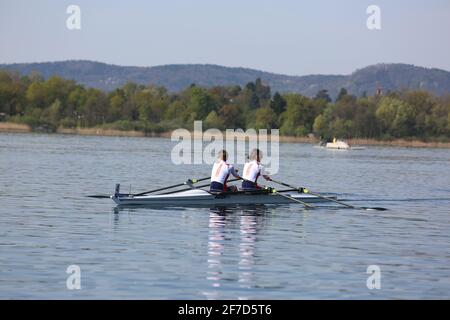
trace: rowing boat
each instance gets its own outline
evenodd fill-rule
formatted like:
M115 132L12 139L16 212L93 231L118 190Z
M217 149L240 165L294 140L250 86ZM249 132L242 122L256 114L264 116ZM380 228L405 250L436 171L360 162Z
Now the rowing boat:
M217 206L240 205L282 204L290 204L295 202L291 198L307 203L327 202L324 199L313 195L305 194L293 191L284 193L287 197L274 192L264 190L258 191L243 191L214 194L202 189L191 189L167 194L149 195L137 196L117 193L110 198L118 205L127 205L164 206L176 207L181 206Z
M360 210L371 210L384 211L388 209L380 207L363 207L351 205L338 200L336 196L320 194L312 191L304 187L296 187L287 183L270 178L270 181L282 186L290 188L285 190L277 190L271 187L252 191L239 191L216 193L210 192L201 188L210 186L209 184L195 187L194 184L211 178L209 177L198 179L188 179L183 183L134 194L126 194L120 193L120 184L116 184L115 192L113 196L105 195L89 195L86 197L95 198L110 198L119 206L143 206L166 207L181 207L185 206L194 207L211 207L246 206L276 204L274 205L285 204L300 203L307 209L312 209L317 207L310 203L333 202L348 208ZM189 186L190 189L179 190L168 192L166 190L177 188L183 186ZM238 181L239 179L229 181L229 182ZM165 190L165 194L160 192Z

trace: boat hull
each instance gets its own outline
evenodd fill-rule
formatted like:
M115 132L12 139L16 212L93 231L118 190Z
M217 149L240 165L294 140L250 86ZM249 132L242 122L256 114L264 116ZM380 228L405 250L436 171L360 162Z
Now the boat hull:
M249 193L239 192L235 194L212 194L206 191L196 189L172 194L160 195L137 196L135 197L126 195L112 196L112 200L118 205L127 205L125 206L135 205L176 207L187 206L221 206L244 205L280 204L291 204L296 202L287 198L274 193ZM309 194L291 193L283 193L286 195L306 203L326 202L327 200Z
M342 141L339 140L335 142L330 142L326 144L326 148L331 149L339 149L346 150L350 149L350 146L346 143Z

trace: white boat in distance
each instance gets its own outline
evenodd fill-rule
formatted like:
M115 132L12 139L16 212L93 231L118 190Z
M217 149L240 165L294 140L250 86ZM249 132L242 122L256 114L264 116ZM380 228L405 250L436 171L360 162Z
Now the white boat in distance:
M214 194L202 189L192 189L166 194L150 195L136 196L124 194L116 194L110 197L117 205L127 205L163 206L170 207L193 206L219 206L242 205L280 204L291 204L296 202L294 200L284 197L277 193L271 193L265 190L257 191L243 191ZM283 194L306 203L311 203L326 202L327 200L313 195L301 193L293 191ZM334 199L337 197L328 197Z
M333 139L333 141L331 142L321 143L318 147L326 148L326 149L345 150L363 150L366 148L362 147L353 147L349 145L349 144L342 140L337 139Z
M350 149L350 145L347 143L341 140L336 140L332 142L327 142L325 146L326 148L335 149L342 149L347 150L345 149Z

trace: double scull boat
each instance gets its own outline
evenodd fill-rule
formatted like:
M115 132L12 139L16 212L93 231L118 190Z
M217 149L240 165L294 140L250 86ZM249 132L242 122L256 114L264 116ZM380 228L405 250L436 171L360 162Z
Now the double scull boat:
M282 186L290 188L285 190L277 190L271 187L250 191L239 191L215 193L200 188L209 186L209 184L201 186L193 187L198 182L210 179L209 177L198 179L189 179L183 183L135 194L128 194L120 193L120 184L117 184L113 195L90 195L87 197L96 198L110 198L119 206L143 206L166 207L202 207L206 206L213 207L219 206L254 205L280 205L294 203L300 203L306 208L313 208L317 207L312 203L333 202L339 204L347 208L362 210L374 210L383 211L388 209L380 207L361 207L348 204L338 200L336 196L332 195L325 195L313 192L304 187L296 187L272 178L271 181ZM171 191L167 193L167 190L176 188L183 186L189 186L189 189ZM241 179L229 180L229 182L237 181Z
M308 204L310 203L327 202L325 199L312 195L300 193L295 190L285 192L281 191L273 192L269 189L267 190L227 192L215 194L202 189L190 189L166 194L148 195L140 195L140 196L125 194L121 194L117 192L110 198L118 205L124 205L169 206L173 207L186 206L216 206L239 205L283 204L290 204L297 200L301 201Z

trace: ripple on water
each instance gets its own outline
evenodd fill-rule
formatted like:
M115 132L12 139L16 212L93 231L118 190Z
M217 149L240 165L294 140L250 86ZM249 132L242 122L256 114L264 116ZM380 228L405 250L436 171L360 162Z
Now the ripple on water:
M333 192L357 205L386 207L390 210L382 212L341 209L329 206L307 211L296 205L279 207L263 206L227 208L182 208L160 209L140 208L116 210L109 199L91 199L83 196L90 194L108 194L119 181L125 189L145 190L208 174L208 166L174 166L169 159L173 142L163 139L96 137L24 134L0 135L1 154L0 195L0 298L150 298L193 299L390 298L450 298L450 227L449 151L441 149L369 148L361 151L332 153L303 144L281 144L279 180L304 185L319 192ZM66 268L73 264L79 265L82 273L82 290L75 292L66 289ZM366 286L368 265L379 265L382 273L382 290L368 290Z

